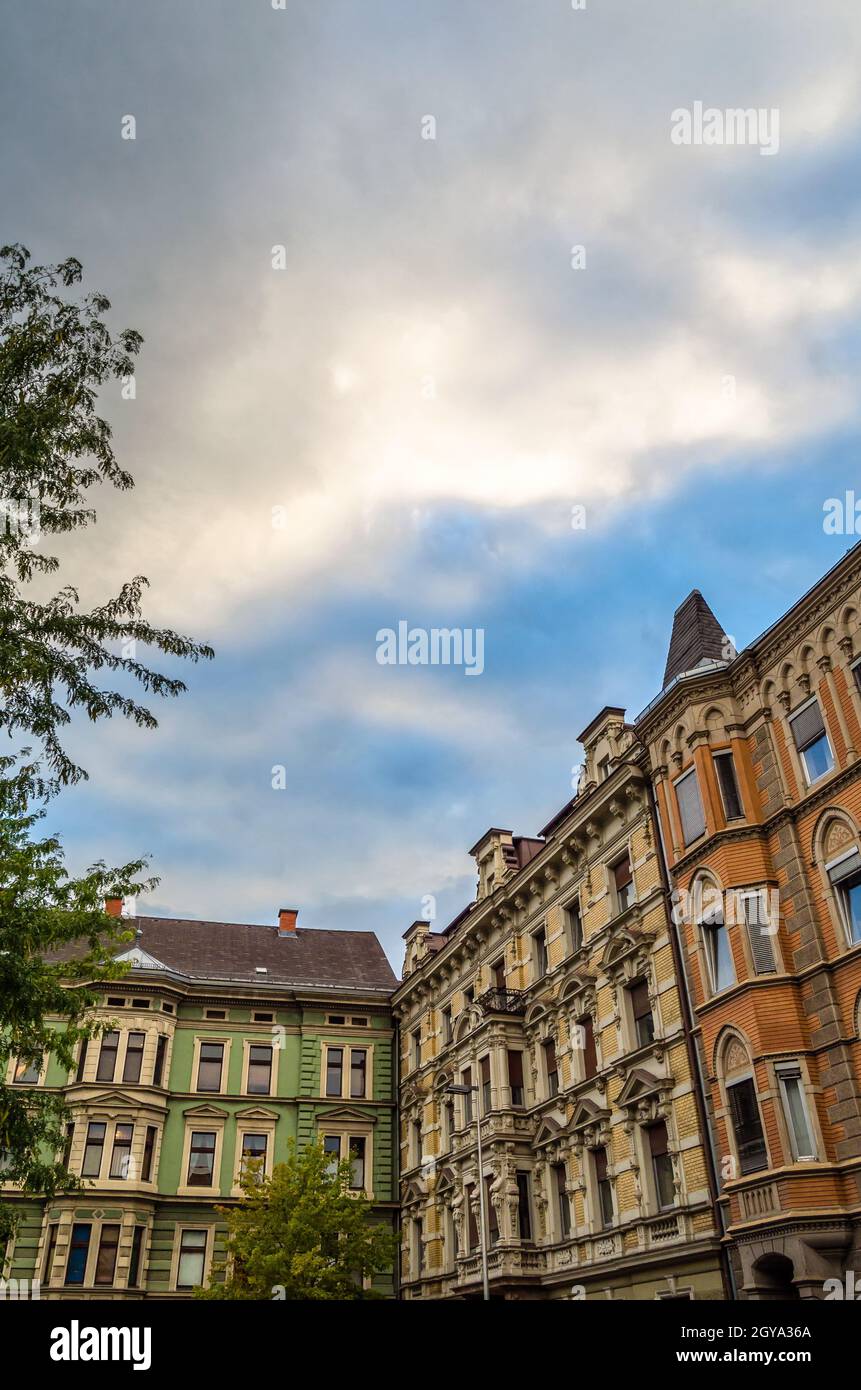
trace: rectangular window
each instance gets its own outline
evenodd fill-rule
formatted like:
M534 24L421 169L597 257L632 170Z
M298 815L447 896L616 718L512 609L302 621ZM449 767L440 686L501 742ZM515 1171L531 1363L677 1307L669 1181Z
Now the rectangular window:
M224 1052L224 1044L220 1042L201 1042L199 1052L198 1064L197 1087L197 1092L220 1092L221 1087Z
M463 1110L464 1116L464 1124L469 1126L473 1121L473 1094L471 1088L463 1097L464 1106ZM467 1068L462 1072L461 1079L461 1084L466 1087L472 1088L472 1072L471 1068Z
M777 1070L786 1121L791 1141L793 1157L796 1161L812 1161L817 1157L804 1094L800 1067L781 1067Z
M575 1041L579 1042L582 1051L583 1067L583 1079L587 1079L595 1075L597 1071L597 1054L594 1033L594 1027L591 1013L579 1017L576 1022L577 1032Z
M181 1237L177 1277L177 1289L190 1289L203 1284L207 1239L207 1230L182 1230Z
M138 1084L140 1080L145 1038L145 1033L135 1031L128 1034L127 1044L123 1072L123 1083Z
M81 1172L82 1177L99 1178L106 1132L106 1122L89 1122L88 1127Z
M487 1218L487 1231L489 1248L493 1248L499 1241L499 1225L497 1211L491 1199L490 1189L493 1181L493 1177L487 1176L484 1180L484 1192L485 1210Z
M480 1077L482 1108L482 1113L487 1114L492 1108L492 1095L490 1055L480 1058Z
M65 1140L62 1157L62 1166L68 1170L70 1160L75 1128L74 1122L70 1122L66 1126Z
M421 1063L421 1030L417 1029L412 1032L411 1037L411 1064L414 1069L420 1067Z
M547 954L546 931L542 929L532 936L533 949L532 953L533 959L533 979L538 980L546 976L548 963Z
M412 1161L414 1165L418 1165L421 1161L422 1157L423 1139L423 1127L421 1118L413 1119L411 1128L412 1140Z
M78 1057L76 1076L76 1082L80 1084L83 1080L88 1048L88 1039L84 1038L81 1042Z
M349 1141L350 1171L350 1181L349 1185L351 1190L365 1190L365 1164L366 1142L365 1138L361 1136L350 1136Z
M187 1181L188 1186L212 1187L214 1183L214 1168L216 1144L216 1132L205 1132L193 1131L191 1135Z
M467 1184L464 1189L467 1211L467 1238L470 1252L477 1249L480 1243L479 1228L473 1194L475 1189L473 1184Z
M560 1234L563 1239L571 1235L571 1224L570 1201L566 1185L567 1177L565 1163L553 1164L553 1173L557 1202L557 1212Z
M154 1150L157 1132L155 1126L147 1126L146 1131L142 1165L141 1182L149 1182L151 1179Z
M85 1283L86 1271L92 1228L89 1223L75 1223L72 1228L72 1232L67 1263L65 1281L66 1285L81 1285Z
M137 1225L133 1233L127 1285L130 1289L139 1287L141 1259L144 1231L144 1226Z
M551 1038L544 1041L543 1048L548 1095L552 1097L557 1095L559 1090L558 1077L558 1070L556 1054L555 1041Z
M727 1087L727 1091L741 1174L745 1174L765 1168L767 1164L767 1154L753 1079L748 1078Z
M341 1097L343 1092L343 1049L330 1047L327 1049L326 1064L326 1096Z
M452 1040L452 1011L450 1005L442 1010L442 1036L444 1045L448 1045Z
M524 1103L523 1056L521 1050L508 1050L507 1055L507 1064L510 1098L511 1107L522 1107Z
M727 821L742 818L744 814L739 793L735 771L733 754L730 750L714 754L714 761L725 814Z
M605 1147L593 1150L593 1158L598 1198L598 1212L601 1225L605 1228L614 1224L614 1219L612 1183L608 1174L607 1155Z
M366 1094L366 1082L367 1054L366 1050L351 1048L350 1053L350 1062L351 1084L350 1094L352 1098L364 1098Z
M164 1068L167 1048L167 1036L164 1034L159 1034L157 1042L153 1076L153 1086L157 1087L161 1087L163 1083Z
M853 943L861 941L861 855L855 850L828 867L828 875L844 917L850 939Z
M663 1210L673 1207L675 1203L672 1160L668 1150L667 1126L662 1122L648 1127L647 1133L655 1191L659 1208Z
M703 923L702 929L713 994L722 991L735 983L736 976L732 952L727 929L722 918L715 915L712 920Z
M651 1043L654 1038L654 1023L647 982L640 980L629 989L629 995L634 1027L634 1032L637 1046L642 1047Z
M59 1227L58 1223L54 1223L49 1226L48 1231L46 1251L43 1266L42 1281L47 1285L49 1284L53 1266L53 1262L56 1249Z
M324 1152L328 1158L327 1172L330 1177L334 1179L337 1175L340 1158L341 1141L339 1135L328 1135L324 1137L323 1144Z
M518 1218L519 1236L522 1241L528 1241L532 1239L530 1176L527 1171L518 1171L516 1175L518 1198Z
M615 888L617 911L620 913L626 910L634 902L634 887L630 857L628 853L612 867L612 872Z
M448 1151L452 1149L453 1136L456 1128L455 1109L453 1101L447 1101L445 1105L446 1127L446 1142Z
M239 1176L243 1178L248 1170L248 1165L254 1163L261 1165L256 1171L258 1178L264 1176L268 1142L267 1134L243 1133L241 1137L241 1152Z
M577 952L583 945L583 933L581 913L579 898L568 904L565 912L567 929L571 952Z
M818 702L815 698L791 717L789 721L796 747L803 764L808 784L812 784L833 769L834 764L831 750Z
M692 768L674 783L685 846L689 845L704 834L706 827L696 770Z
M114 1141L110 1167L110 1178L127 1180L131 1163L131 1153L133 1134L133 1124L118 1123L115 1128Z
M99 1059L97 1069L96 1080L100 1082L110 1082L114 1080L119 1042L119 1031L112 1030L103 1034L101 1044Z
M506 986L505 963L503 956L492 965L491 970L492 980L494 989L505 990Z
M109 1286L113 1284L115 1272L119 1240L120 1228L119 1224L103 1224L101 1229L94 1280L95 1285Z
M247 1084L247 1090L249 1094L269 1095L271 1090L273 1049L268 1045L251 1045L249 1049L249 1058Z
M18 1059L13 1078L13 1084L33 1086L38 1084L41 1073L41 1061L37 1062Z

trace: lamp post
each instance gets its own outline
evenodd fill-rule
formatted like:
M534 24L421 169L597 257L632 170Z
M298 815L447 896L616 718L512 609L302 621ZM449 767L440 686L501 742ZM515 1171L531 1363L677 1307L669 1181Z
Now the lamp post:
M485 1203L482 1144L480 1122L480 1102L477 1098L475 1107L479 1200L479 1226L483 1295L484 1301L489 1301L490 1296L489 1289L487 1247L487 1231L485 1213ZM478 1097L480 1089L476 1084L471 1086L453 1084L446 1087L447 1093L466 1096L474 1094Z

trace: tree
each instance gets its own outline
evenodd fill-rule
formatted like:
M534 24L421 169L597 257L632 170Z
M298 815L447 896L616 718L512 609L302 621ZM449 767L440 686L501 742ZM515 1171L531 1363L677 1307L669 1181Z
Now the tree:
M389 1268L395 1258L396 1242L392 1232L370 1219L371 1204L363 1194L351 1194L348 1188L351 1165L348 1159L332 1170L330 1158L318 1144L299 1149L291 1142L288 1161L275 1167L270 1178L260 1174L259 1163L250 1164L243 1180L243 1198L237 1206L217 1208L228 1224L227 1258L216 1270L225 1280L196 1291L198 1298L222 1300L356 1300L377 1296L362 1289L364 1277Z
M128 968L112 958L131 937L123 920L105 916L104 899L107 895L135 893L153 885L154 879L142 880L143 860L113 870L98 862L80 879L67 876L61 846L56 837L34 838L33 831L46 812L31 809L36 773L27 765L11 775L0 776L0 1076L5 1077L12 1058L25 1083L0 1086L0 1159L3 1179L48 1196L80 1187L59 1154L63 1142L67 1113L62 1094L27 1085L29 1068L36 1077L50 1052L67 1071L74 1066L77 1046L99 1029L86 1015L97 999L90 982L121 977ZM9 1234L12 1224L10 1209L0 1204L0 1242ZM11 758L0 759L0 772L8 774Z
M105 481L122 490L133 487L133 477L118 465L112 449L110 425L96 413L96 390L110 379L130 379L142 337L129 329L113 337L101 317L111 306L106 296L93 292L77 303L55 289L68 290L82 280L82 265L73 257L55 266L29 266L29 251L17 244L0 250L0 439L0 729L30 733L40 740L57 784L72 783L87 775L65 752L59 734L77 707L93 721L120 713L144 728L157 726L152 712L126 692L97 686L92 677L101 670L130 676L149 694L174 697L187 688L181 680L154 671L137 658L137 644L192 661L213 656L212 649L166 629L152 627L142 616L141 598L148 581L140 575L122 584L116 596L88 612L81 611L77 591L69 585L41 601L27 595L24 586L59 569L59 560L38 550L43 536L72 532L95 520L95 511L84 504L90 488Z

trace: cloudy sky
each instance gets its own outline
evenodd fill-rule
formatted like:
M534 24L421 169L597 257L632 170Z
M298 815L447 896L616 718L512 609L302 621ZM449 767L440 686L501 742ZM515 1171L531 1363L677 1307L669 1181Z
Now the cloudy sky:
M2 240L24 241L38 261L80 257L88 285L112 297L113 323L145 334L133 402L112 387L101 402L137 491L98 497L99 524L66 553L63 574L96 602L134 572L150 577L149 616L217 646L217 661L189 672L189 694L162 710L155 734L118 725L73 730L73 749L92 777L49 809L75 867L149 852L161 881L147 912L273 923L279 905L299 907L299 925L374 928L399 968L402 932L433 893L442 926L474 893L469 847L490 824L532 834L568 799L578 733L605 702L637 712L658 692L674 607L699 586L739 648L765 628L856 539L823 533L823 502L859 489L861 9L855 0L589 1L581 11L560 0L266 0L8 0L4 12ZM404 618L411 626L485 629L485 671L378 665L376 632ZM671 113L695 104L779 113L779 147L674 144Z

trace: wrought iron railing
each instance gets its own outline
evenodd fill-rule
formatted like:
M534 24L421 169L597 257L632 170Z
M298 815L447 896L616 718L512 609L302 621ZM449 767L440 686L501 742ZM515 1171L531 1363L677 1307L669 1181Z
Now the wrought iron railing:
M484 1013L524 1014L526 1007L524 991L499 988L494 987L487 990L476 1001Z

